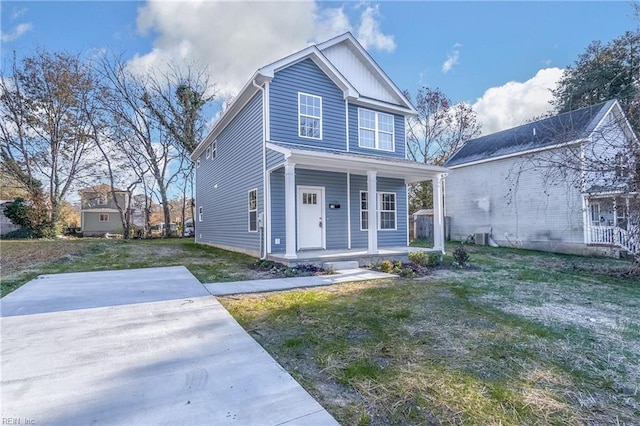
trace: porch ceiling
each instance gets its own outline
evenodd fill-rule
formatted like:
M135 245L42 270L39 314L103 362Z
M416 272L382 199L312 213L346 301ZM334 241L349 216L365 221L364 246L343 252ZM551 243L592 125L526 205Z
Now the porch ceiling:
M268 142L267 147L283 154L286 160L296 164L296 167L303 167L312 169L346 173L365 174L369 171L377 171L378 176L403 179L408 183L418 182L433 179L450 171L443 167L419 163L403 159L389 158L353 153L332 152L316 150L297 149L286 147Z

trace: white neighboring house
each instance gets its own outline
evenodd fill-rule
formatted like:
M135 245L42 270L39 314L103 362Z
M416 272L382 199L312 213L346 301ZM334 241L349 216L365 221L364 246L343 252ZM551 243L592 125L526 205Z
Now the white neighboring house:
M491 239L499 245L559 252L587 254L594 253L637 252L640 248L636 234L628 231L638 214L632 207L639 194L628 190L630 182L637 181L630 157L638 152L638 141L616 99L607 102L565 113L471 140L455 153L444 166L452 170L447 179L445 198L446 215L451 217L451 233L453 239L462 240L478 232L489 232Z

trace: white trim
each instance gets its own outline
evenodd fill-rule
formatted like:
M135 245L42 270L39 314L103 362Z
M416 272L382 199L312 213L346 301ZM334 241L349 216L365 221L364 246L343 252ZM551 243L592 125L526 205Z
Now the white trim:
M218 140L216 139L211 143L210 148L211 146L211 158L212 160L216 158L217 156L217 144Z
M350 150L350 145L349 124L349 105L348 100L345 100L345 118L346 138L346 151L349 152Z
M295 170L296 164L288 161L285 164L285 244L285 258L289 259L293 259L297 258L296 241L296 226L295 183Z
M308 139L319 140L323 140L323 123L322 98L323 97L303 92L298 92L298 137ZM312 115L308 114L304 114L300 111L301 103L301 96L305 96L314 99L318 99L320 103L320 112L319 116ZM301 132L301 118L303 117L308 118L319 121L319 137L303 135Z
M395 152L395 117L394 115L370 109L358 107L358 147L361 148L377 151L390 152ZM389 132L381 131L379 125L380 122L379 117L382 115L387 116L391 118L392 129L391 134L391 140L392 144L391 149L380 148L380 133L389 134ZM373 131L374 135L374 147L364 146L361 143L360 130ZM374 128L362 127L361 122L361 112L365 111L374 114Z
M198 209L198 222L203 222L203 207L201 204Z
M267 171L265 174L265 224L266 254L271 254L272 250L271 233L272 220L271 215L271 172Z
M254 188L247 191L247 217L248 221L247 226L248 224L247 231L253 233L257 233L259 229L258 222L259 211L258 206L258 189ZM251 213L255 211L256 219L255 221L256 227L255 231L251 229ZM251 193L255 191L255 209L252 210L250 207Z
M378 227L378 231L397 231L398 210L397 201L397 192L381 191L377 191L377 203ZM392 212L389 210L382 210L383 201L382 197L385 195L393 195L394 199L393 201L394 209L393 211L394 215L394 228L384 228L384 230L381 226L382 222L382 212Z
M296 229L297 235L296 242L299 249L326 249L326 227L325 194L325 186L318 186L296 185L296 199L297 197L296 206L297 210L296 217ZM300 227L307 225L300 222L299 211L299 205L302 201L300 194L305 191L319 191L321 200L319 200L321 211L321 219L322 223L321 232L321 243L320 247L300 247L300 243L299 238L301 234Z
M321 51L348 40L351 44L358 52L363 59L372 67L388 86L407 107L411 111L409 112L415 114L417 113L410 101L406 98L402 92L392 81L369 54L360 44L350 32L348 32L321 43L317 44L317 48L321 50Z
M360 190L359 193L359 199L358 197L359 205L359 222L360 226L359 227L360 231L368 231L368 226L367 229L363 228L362 219L362 215L365 210L362 209L362 194L367 194L367 207L366 211L368 217L369 206L369 202L368 191L364 190Z
M347 189L346 187L347 195L347 235L348 239L347 243L347 247L350 251L352 245L351 220L352 219L351 214L351 191L350 174L351 173L347 172Z
M368 254L378 254L378 248L377 213L377 196L373 197L367 196L368 205L367 203L368 211L368 229L367 233L368 237L368 248L367 250ZM367 190L368 194L377 194L377 171L367 171Z
M206 149L206 159L210 159L211 155L212 147L213 143L211 144L209 144Z
M409 217L409 188L407 183L405 181L405 210L407 217L406 224L406 243L408 247L410 242ZM414 220L414 224L415 226L415 222ZM415 238L415 233L414 236Z

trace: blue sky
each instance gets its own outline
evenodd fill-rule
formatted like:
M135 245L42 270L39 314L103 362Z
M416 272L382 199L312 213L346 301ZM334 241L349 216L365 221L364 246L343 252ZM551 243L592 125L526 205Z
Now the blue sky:
M275 2L149 1L144 2L114 1L99 2L87 1L1 1L1 57L4 68L13 51L23 56L39 47L88 55L106 49L122 52L136 68L160 68L170 59L207 63L222 95L233 95L257 68L314 42L320 42L348 29L354 34L399 87L414 93L420 86L438 87L454 101L471 103L477 111L487 133L515 125L548 109L549 91L565 66L572 64L592 40L607 42L638 25L633 18L631 4L626 1L557 2L553 1L525 2L398 1L366 2L322 2L304 1Z

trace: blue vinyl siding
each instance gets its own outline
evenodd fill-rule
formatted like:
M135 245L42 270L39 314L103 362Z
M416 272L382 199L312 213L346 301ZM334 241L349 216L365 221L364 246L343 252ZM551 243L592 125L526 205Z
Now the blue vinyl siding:
M283 154L273 150L267 149L267 170L271 169L276 166L279 165L283 164L284 160L284 156Z
M260 249L260 232L248 232L248 190L258 189L258 212L263 212L262 155L262 96L259 92L248 103L233 121L217 138L217 155L215 159L201 158L201 164L197 171L196 211L203 205L203 222L198 222L196 217L196 241L226 246L259 253Z
M406 208L406 187L403 180L397 179L377 177L377 192L394 192L396 195L396 230L378 230L378 247L406 246L407 242L407 226L408 216ZM366 248L368 245L368 231L360 231L360 191L367 191L367 177L363 175L351 175L351 224L352 248Z
M375 149L359 147L358 138L358 108L363 108L375 111L375 108L368 108L350 104L349 107L349 150L352 152L389 157L401 158L405 158L405 118L401 115L394 115L394 137L395 151L393 152Z
M346 121L345 104L342 92L312 60L307 59L282 70L278 71L269 86L270 112L270 136L273 141L293 143L306 146L326 148L336 150L346 150ZM322 140L299 137L298 120L298 92L322 97Z
M324 223L326 234L326 249L346 249L348 245L347 218L347 174L304 169L296 169L296 185L325 187L325 215ZM271 234L272 253L285 252L285 239L286 235L284 214L285 210L284 203L284 169L278 169L271 174L271 197L272 201L271 208L271 221L272 225ZM330 204L340 204L340 209L329 209ZM280 239L280 245L275 244L275 239Z

